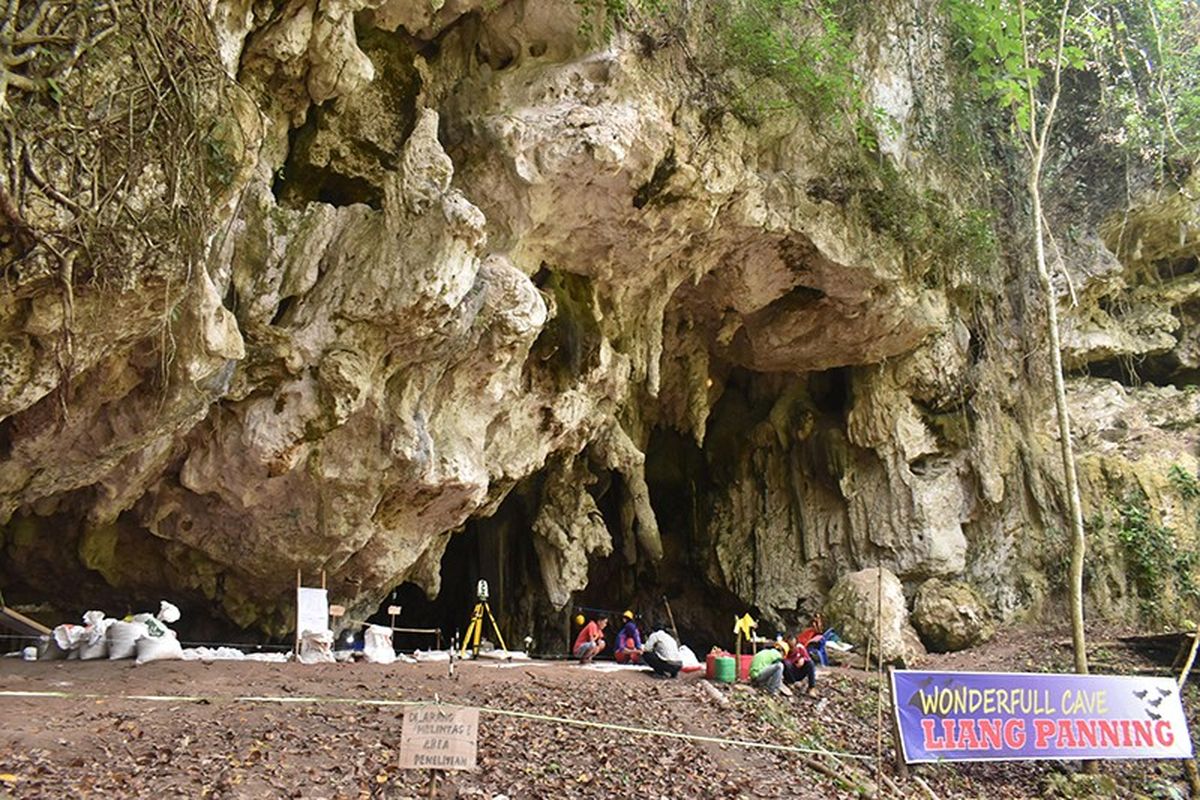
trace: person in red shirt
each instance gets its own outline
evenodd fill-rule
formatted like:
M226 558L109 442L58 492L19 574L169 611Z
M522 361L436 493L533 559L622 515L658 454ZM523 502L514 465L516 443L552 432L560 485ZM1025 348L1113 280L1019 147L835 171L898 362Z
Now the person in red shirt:
M823 666L828 666L828 660L825 649L824 642L825 629L823 616L818 611L811 619L809 627L800 632L797 636L797 642L807 650L815 650Z
M798 636L791 636L787 642L789 648L785 657L783 679L786 684L797 683L802 680L807 680L808 685L806 691L806 695L813 695L815 691L816 672L814 663L806 648L798 642Z
M589 662L606 647L606 643L603 637L603 633L608 621L606 617L600 617L587 623L580 632L574 644L572 651L573 655L585 664Z

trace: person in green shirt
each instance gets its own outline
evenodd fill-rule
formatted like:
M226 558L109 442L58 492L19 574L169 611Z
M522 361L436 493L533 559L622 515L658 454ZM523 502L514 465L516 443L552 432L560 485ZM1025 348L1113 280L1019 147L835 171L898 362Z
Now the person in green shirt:
M751 684L773 695L781 692L788 696L792 693L783 685L783 678L784 668L783 659L788 647L787 642L777 641L774 647L768 648L757 653L750 662L749 675Z

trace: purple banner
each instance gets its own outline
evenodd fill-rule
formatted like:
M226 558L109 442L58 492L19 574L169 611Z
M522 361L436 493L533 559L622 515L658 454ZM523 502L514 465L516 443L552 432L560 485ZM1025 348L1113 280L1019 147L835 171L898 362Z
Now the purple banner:
M892 695L904 758L907 763L976 760L1092 759L1157 759L1190 758L1194 750L1176 683L1169 678L1017 673L897 671L892 672Z

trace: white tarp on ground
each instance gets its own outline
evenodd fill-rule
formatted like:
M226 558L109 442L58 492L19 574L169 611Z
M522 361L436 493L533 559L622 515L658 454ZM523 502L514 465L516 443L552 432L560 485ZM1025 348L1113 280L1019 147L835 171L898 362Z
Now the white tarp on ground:
M510 651L499 649L495 649L488 651L480 651L477 658L505 661L530 661L529 655L523 651Z
M237 649L223 646L218 648L201 647L184 649L181 654L184 661L216 661L220 660L253 661L283 663L289 661L289 654L278 652L260 652L246 653Z
M528 660L526 661L498 662L490 664L481 664L484 668L501 669L540 667L545 667L553 665L558 662L539 660Z
M582 668L602 672L627 671L643 671L650 668L643 664L621 664L613 662L590 662L592 663L578 665Z

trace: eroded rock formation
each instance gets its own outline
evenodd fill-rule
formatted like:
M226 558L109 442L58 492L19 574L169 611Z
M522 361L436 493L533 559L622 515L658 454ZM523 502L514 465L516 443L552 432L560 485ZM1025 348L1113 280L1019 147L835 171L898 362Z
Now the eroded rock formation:
M209 101L216 124L199 131L222 168L203 202L202 259L160 252L163 268L125 272L126 281L76 282L68 315L55 269L19 272L37 248L9 233L9 282L0 301L0 503L3 588L27 598L68 581L80 594L181 593L241 626L286 631L294 571L328 571L333 596L365 615L402 582L438 593L448 542L495 516L534 544L510 608L522 625L551 614L587 588L618 603L719 592L723 604L754 606L770 621L797 621L846 572L883 565L911 590L930 577L972 581L998 616L1040 612L1061 591L1061 493L1036 313L1020 256L981 255L946 233L968 217L970 191L936 151L955 121L943 30L914 24L937 4L891 8L855 33L864 90L888 119L868 168L851 132L798 112L748 122L700 91L685 46L617 25L607 36L580 33L579 3L548 1L297 0L274 9L238 0L212 0L206 10L213 39L199 42L231 88ZM1196 515L1172 475L1196 473L1200 214L1193 194L1139 188L1134 209L1117 215L1123 196L1092 201L1081 216L1068 196L1051 211L1086 228L1063 246L1059 287L1087 512L1097 530L1091 601L1099 613L1128 613L1137 598L1110 523L1130 492L1192 547ZM169 166L150 161L133 205L168 201ZM101 48L82 72L115 78L136 67ZM17 209L27 216L56 202L35 185ZM1133 358L1152 383L1138 386L1120 366ZM906 236L905 220L922 215L932 228ZM596 592L598 574L621 577ZM680 611L702 629L704 612ZM56 354L70 340L70 369Z

